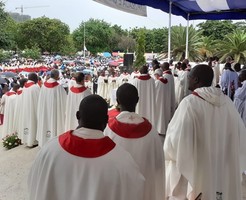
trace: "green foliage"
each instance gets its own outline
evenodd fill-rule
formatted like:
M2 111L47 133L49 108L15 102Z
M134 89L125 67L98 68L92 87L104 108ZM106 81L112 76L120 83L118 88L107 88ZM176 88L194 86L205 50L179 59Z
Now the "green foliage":
M51 19L44 17L40 17L42 18L38 18L20 23L19 26L18 33L19 37L18 44L20 49L26 48L24 47L30 48L34 45L41 49L42 52L46 51L51 52L59 52L62 47L67 44L67 38L69 34L69 26L59 20L55 19Z
M75 45L73 40L72 35L68 35L70 36L67 36L65 44L61 49L60 52L62 55L69 55L71 56L76 54L76 50Z
M94 54L99 52L110 51L111 47L110 46L110 42L109 42L112 36L113 31L109 24L102 20L90 19L90 20L86 22L82 22L79 27L73 33L73 38L75 42L77 50L83 50L84 38L84 26L85 28L85 43L87 50L93 53Z
M201 39L201 44L199 49L199 53L201 56L203 60L207 60L207 58L215 56L215 52L217 51L217 41L211 39L211 37L209 37L203 36Z
M226 57L231 56L234 60L236 62L240 62L238 63L244 64L246 60L246 32L243 30L235 30L234 32L229 34L225 36L224 40L220 41L218 44L218 49L221 50L217 52L217 54L220 58L221 61L224 62L226 58Z
M237 27L237 25L233 24L234 23L230 20L221 20L223 21L217 20L208 20L205 22L201 22L203 23L198 24L198 27L201 32L203 36L211 37L212 40L223 40L223 39L225 36L226 35L233 32Z
M0 62L4 61L5 60L10 59L12 54L8 51L5 51L0 49Z
M41 55L40 50L36 45L31 48L28 48L24 49L24 50L22 54L23 57L26 58L36 59L40 58Z
M3 139L3 147L8 148L6 149L11 149L20 145L21 145L21 140L19 139L17 134L15 133L16 134L8 135L4 138Z
M146 63L145 56L144 58L145 50L145 31L143 30L141 30L138 35L137 43L136 52L136 59L134 63L134 67L140 68L140 67Z
M171 30L171 41L172 53L175 60L182 60L185 58L186 44L186 27L184 27L180 25L181 26L173 26ZM189 29L188 48L189 53L188 56L189 60L194 61L198 59L199 60L201 60L201 56L199 54L199 49L201 45L201 36L200 32L194 29L193 26L190 26Z

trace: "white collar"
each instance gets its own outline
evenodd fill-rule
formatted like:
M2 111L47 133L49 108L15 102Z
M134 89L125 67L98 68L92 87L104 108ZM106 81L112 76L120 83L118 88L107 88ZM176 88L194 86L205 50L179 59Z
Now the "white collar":
M134 112L123 111L118 115L117 115L116 119L121 122L123 123L136 124L142 123L144 120L144 119Z
M81 128L74 130L72 134L79 137L86 139L96 139L103 138L104 136L102 131L94 129L92 129L81 127Z

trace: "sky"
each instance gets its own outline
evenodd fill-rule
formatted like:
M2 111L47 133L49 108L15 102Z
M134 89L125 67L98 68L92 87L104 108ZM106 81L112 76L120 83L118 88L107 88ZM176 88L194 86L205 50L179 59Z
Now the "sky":
M144 17L131 14L111 8L93 1L94 0L41 0L3 0L5 3L5 11L10 12L16 12L21 13L21 10L15 8L24 6L23 15L29 15L34 18L45 16L53 19L54 18L59 19L63 22L69 25L71 32L78 28L82 21L87 21L91 18L103 20L113 25L115 24L119 25L124 29L129 29L136 27L145 27L149 29L158 28L168 27L168 14L160 10L147 7L147 11L148 17ZM186 20L182 17L172 15L172 25L180 25L186 26L187 24ZM195 26L203 21L200 20L189 21L189 23Z

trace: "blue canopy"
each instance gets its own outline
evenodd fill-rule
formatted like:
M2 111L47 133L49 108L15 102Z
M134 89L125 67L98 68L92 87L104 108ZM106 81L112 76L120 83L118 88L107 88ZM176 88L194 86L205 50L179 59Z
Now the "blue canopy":
M163 11L169 13L169 5L170 1L172 2L172 14L184 17L186 19L188 19L188 14L190 20L203 19L213 20L230 19L246 19L246 1L244 0L126 0L136 4L149 6Z

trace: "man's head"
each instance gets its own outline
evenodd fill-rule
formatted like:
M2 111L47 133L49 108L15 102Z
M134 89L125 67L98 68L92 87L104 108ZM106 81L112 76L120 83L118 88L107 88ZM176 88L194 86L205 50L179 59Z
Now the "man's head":
M203 87L210 87L212 83L213 79L213 72L212 68L207 65L203 64L198 64L200 65L196 65L191 71L188 76L189 82L189 90L193 91L198 88Z
M164 62L161 66L161 69L164 71L169 70L169 66L170 66L168 62Z
M20 87L20 85L15 83L13 85L13 91L17 92L17 91Z
M148 66L145 65L141 67L140 72L142 74L148 74Z
M135 108L137 103L138 103L139 98L138 96L138 92L136 88L136 87L131 84L127 83L126 83L122 85L117 89L116 95L117 101L120 107L120 110L123 111L135 112Z
M156 69L154 72L154 75L156 79L159 79L160 76L161 78L163 73L162 69L158 68L160 69Z
M234 70L237 72L239 72L241 69L241 64L240 63L236 63L234 66Z
M59 71L57 69L53 69L50 74L50 77L56 80L59 80Z
M239 80L240 82L244 82L246 79L246 69L245 69L241 71L239 75Z
M29 73L28 76L28 80L30 80L36 83L38 82L38 77L36 73Z
M27 81L27 79L25 78L23 78L19 80L20 87L22 87L22 89Z
M79 107L79 111L76 114L79 124L79 128L82 127L99 130L103 131L105 129L108 119L108 107L107 103L103 98L98 95L89 95L82 100Z
M77 72L75 76L76 83L79 84L83 84L84 82L85 75L81 72Z

